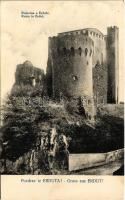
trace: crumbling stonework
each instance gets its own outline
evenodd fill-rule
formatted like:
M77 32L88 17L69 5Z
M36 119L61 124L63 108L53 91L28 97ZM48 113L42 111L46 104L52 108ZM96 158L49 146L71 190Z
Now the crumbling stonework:
M29 85L33 86L42 84L44 79L44 71L41 69L34 67L30 61L26 61L22 64L17 65L17 67L15 75L15 83L18 85L24 84L25 85L29 84Z
M41 96L44 94L42 93L46 93L45 84L45 78L44 71L42 69L34 67L30 61L26 61L22 64L17 65L16 71L15 74L15 82L11 90L11 94L15 96L24 96L31 95L31 94L35 96L39 94Z
M102 104L106 104L107 102L107 67L104 65L100 65L102 64L97 63L95 67L93 69L93 83L94 81L93 88L94 101L95 105Z

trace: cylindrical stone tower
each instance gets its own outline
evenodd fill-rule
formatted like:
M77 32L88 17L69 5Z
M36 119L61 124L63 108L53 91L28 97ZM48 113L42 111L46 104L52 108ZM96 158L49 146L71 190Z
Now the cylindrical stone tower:
M94 45L92 39L90 38L85 34L79 33L81 34L75 34L77 33L70 34L70 32L67 34L60 34L56 37L49 38L49 54L48 61L47 76L52 77L49 79L50 83L50 89L52 92L52 96L56 98L60 97L60 95L62 95L68 97L72 97L87 96L91 98L92 98L93 94L92 72L92 60Z

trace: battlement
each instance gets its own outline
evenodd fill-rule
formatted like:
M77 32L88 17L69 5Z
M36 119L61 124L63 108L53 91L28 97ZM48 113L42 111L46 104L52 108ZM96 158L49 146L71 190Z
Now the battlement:
M118 27L116 26L111 26L106 28L108 29L107 30L111 29L109 30L116 30L114 29L118 30Z
M58 35L59 37L71 35L76 35L74 36L80 35L91 36L99 38L103 40L105 38L103 34L97 29L93 28L87 28L85 29L76 30L65 32L59 33Z

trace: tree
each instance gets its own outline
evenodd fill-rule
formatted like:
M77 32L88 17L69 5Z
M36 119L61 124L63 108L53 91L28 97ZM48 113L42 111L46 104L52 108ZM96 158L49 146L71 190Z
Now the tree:
M35 144L37 136L39 129L37 125L37 120L39 117L39 111L38 107L36 110L36 104L35 106L31 106L31 104L25 104L26 101L27 103L29 97L25 97L25 101L24 103L24 98L11 95L8 97L2 110L3 116L3 125L1 129L2 133L2 139L4 146L4 150L3 157L7 158L11 160L15 160L20 156L31 149L32 149Z

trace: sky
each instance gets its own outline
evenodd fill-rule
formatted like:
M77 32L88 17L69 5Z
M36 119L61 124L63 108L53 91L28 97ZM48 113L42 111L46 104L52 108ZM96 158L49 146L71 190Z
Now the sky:
M124 33L123 24L123 2L113 1L115 2L102 1L104 2L95 1L97 2L77 1L39 1L2 1L1 4L1 96L3 100L6 95L11 89L14 82L14 78L16 67L16 65L22 63L26 60L31 61L33 65L42 69L46 70L48 54L48 37L56 35L60 32L68 31L77 29L90 28L97 28L104 34L106 34L107 28L109 26L119 26L119 69L120 89L119 93L120 99L122 102L124 97L123 92L123 84L124 86L123 78L124 72L123 65L124 67L123 51L124 53L123 44L123 37ZM21 17L21 12L40 12L38 11L50 13L42 18L25 18Z

